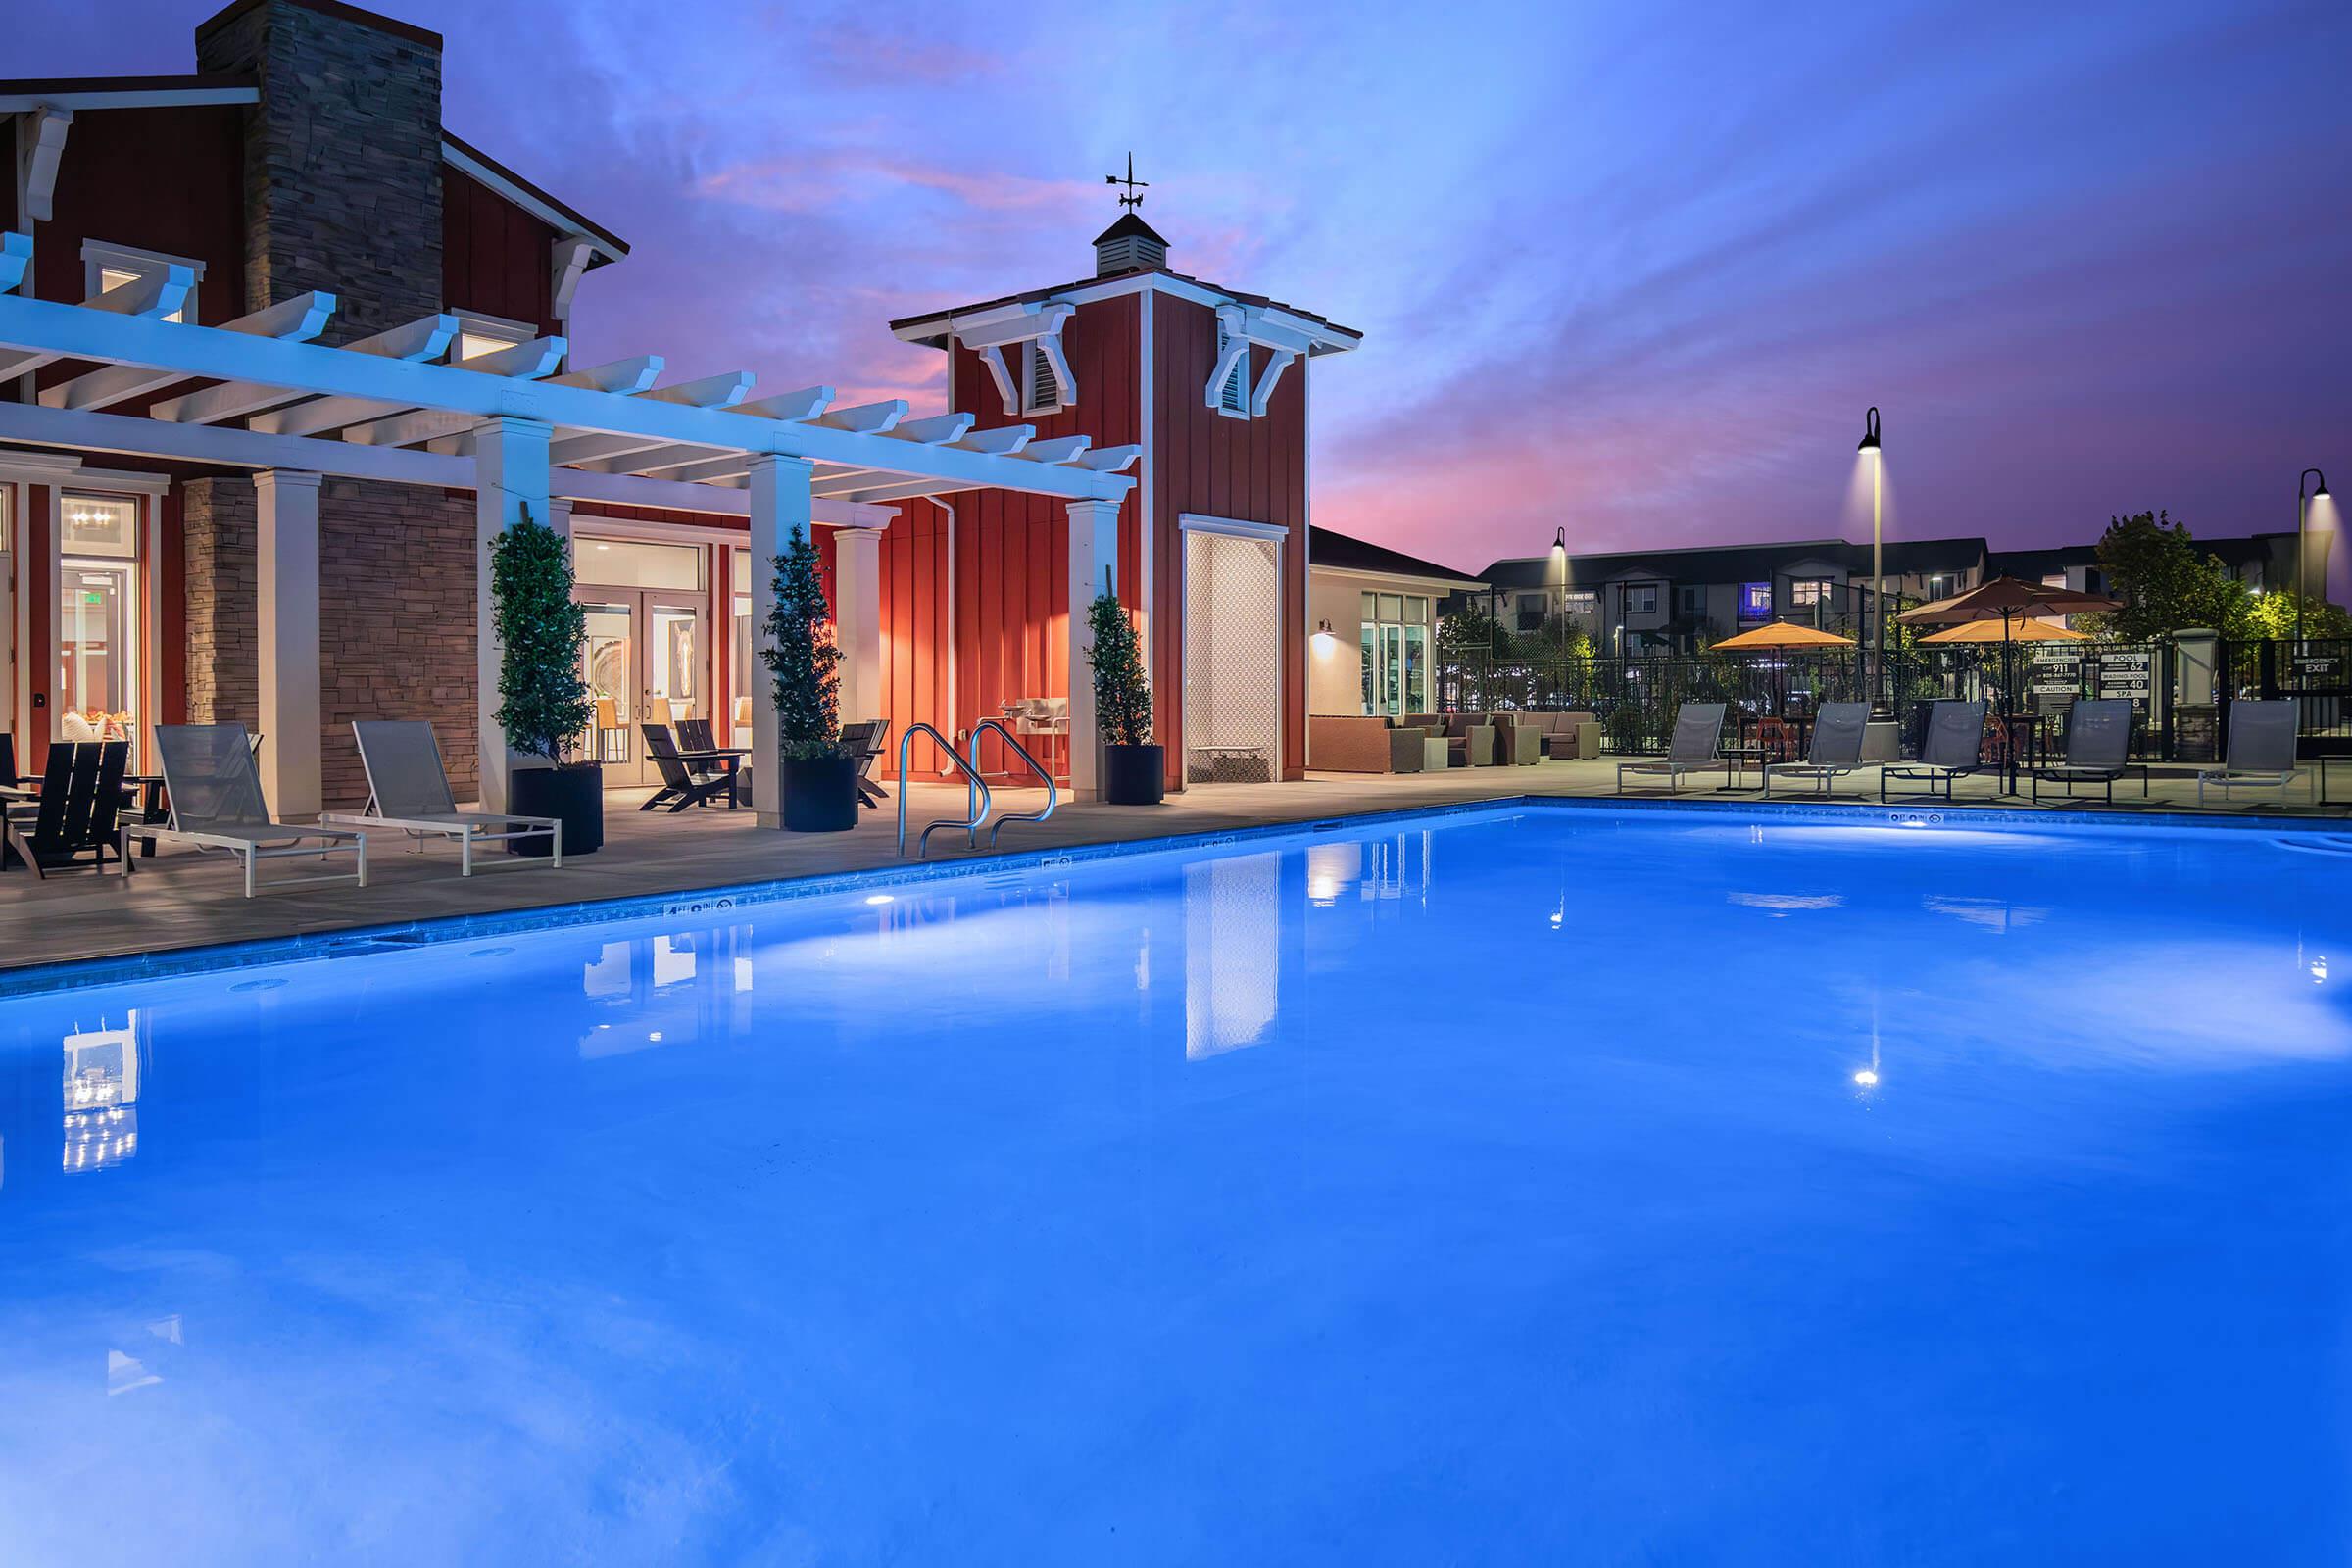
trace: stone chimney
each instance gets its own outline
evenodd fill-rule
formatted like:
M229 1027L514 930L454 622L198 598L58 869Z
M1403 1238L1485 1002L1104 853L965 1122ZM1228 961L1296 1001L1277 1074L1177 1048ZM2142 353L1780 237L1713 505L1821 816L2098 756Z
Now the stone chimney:
M199 71L251 74L260 88L260 103L247 110L244 167L246 252L245 306L250 312L316 288L334 292L339 306L322 340L341 344L441 310L443 228L441 135L442 39L437 33L331 0L237 0L196 28Z
M1123 215L1095 240L1099 277L1138 270L1165 270L1167 257L1167 242L1132 210Z

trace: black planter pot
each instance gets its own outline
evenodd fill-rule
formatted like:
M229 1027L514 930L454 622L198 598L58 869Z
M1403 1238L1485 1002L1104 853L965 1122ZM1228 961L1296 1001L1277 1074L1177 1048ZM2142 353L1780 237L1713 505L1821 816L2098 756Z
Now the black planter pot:
M1125 745L1107 744L1103 747L1102 801L1112 805L1152 806L1162 803L1164 796L1164 748L1157 744Z
M858 823L857 760L847 756L805 760L785 760L780 762L779 783L781 787L783 827L801 832L834 832L854 829Z
M604 835L604 789L600 764L586 762L551 767L521 767L510 775L509 809L517 815L555 818L562 822L562 848L565 856L590 854L601 848ZM510 854L544 858L553 848L546 837L512 840L507 845Z

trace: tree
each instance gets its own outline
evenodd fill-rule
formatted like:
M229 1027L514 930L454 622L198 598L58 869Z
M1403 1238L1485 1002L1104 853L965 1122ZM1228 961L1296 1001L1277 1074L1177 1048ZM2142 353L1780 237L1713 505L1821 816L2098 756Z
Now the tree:
M596 707L583 673L581 653L586 637L585 610L573 601L573 575L566 541L553 529L532 518L526 506L519 520L491 542L489 564L496 629L501 648L499 723L511 749L561 763L592 722Z
M1111 745L1148 745L1152 736L1152 697L1134 623L1110 588L1107 570L1103 591L1093 600L1088 612L1092 644L1089 660L1093 674L1097 724L1102 742Z
M765 640L759 656L772 676L772 698L778 716L778 756L791 760L812 760L844 755L839 738L837 668L840 657L818 570L818 551L806 529L793 530L783 553L772 559L774 604L764 624Z
M2296 638L2298 595L2290 589L2247 595L2242 627L2225 628L2230 636L2262 640L2286 640ZM2327 601L2301 598L2301 635L2307 638L2352 638L2352 613Z
M1512 657L1511 635L1486 605L1473 598L1465 598L1460 608L1446 613L1440 620L1438 638L1440 651L1452 656L1474 653L1492 657Z
M2186 524L2172 522L2167 512L2112 517L2097 547L2099 564L2115 595L2124 601L2123 610L2086 618L2094 634L2108 641L2152 642L2184 627L2204 626L2230 633L2244 624L2248 597L2242 583L2231 578L2218 556L2198 552Z

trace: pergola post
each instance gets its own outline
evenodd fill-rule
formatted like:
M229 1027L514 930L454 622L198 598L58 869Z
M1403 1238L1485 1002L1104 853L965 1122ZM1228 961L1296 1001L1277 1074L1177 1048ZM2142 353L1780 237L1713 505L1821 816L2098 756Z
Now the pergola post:
M834 610L838 641L844 657L840 667L839 713L845 723L882 718L885 705L882 681L879 547L884 533L879 528L835 528Z
M480 801L489 811L506 811L513 758L496 715L502 703L499 688L502 658L492 595L489 548L499 535L527 515L545 525L554 522L549 502L549 446L553 428L547 421L502 415L474 427L473 438L477 530L476 577L477 707Z
M773 562L788 539L808 531L811 522L813 463L777 455L754 455L748 466L753 641L754 658L767 643L765 627L775 606ZM761 827L777 827L782 823L778 720L764 665L751 673L754 806Z
M1095 705L1091 663L1092 640L1089 612L1093 600L1107 587L1114 587L1118 546L1118 503L1109 501L1078 500L1066 504L1070 527L1067 636L1070 792L1073 799L1087 802L1101 798L1101 744Z
M317 472L267 469L256 472L257 535L258 726L263 737L259 767L265 795L272 809L285 818L310 818L322 811L318 492L322 477Z

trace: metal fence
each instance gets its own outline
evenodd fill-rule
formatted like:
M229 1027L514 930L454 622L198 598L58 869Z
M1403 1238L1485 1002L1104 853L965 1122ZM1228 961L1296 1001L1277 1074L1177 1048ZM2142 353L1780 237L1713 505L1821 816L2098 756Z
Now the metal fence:
M1756 718L1806 720L1823 702L1871 700L1868 659L1849 650L1752 656L1711 655L1670 658L1508 657L1451 649L1441 653L1436 668L1440 706L1454 710L1541 710L1592 711L1602 722L1605 750L1630 754L1663 752L1682 702L1725 702L1741 724ZM1882 694L1902 722L1907 749L1924 730L1926 704L1938 699L1984 699L1992 710L2038 720L2053 731L2075 700L2084 697L2129 698L2135 710L2134 752L2144 760L2171 760L2176 752L2178 660L2170 644L1964 645L1887 651Z

